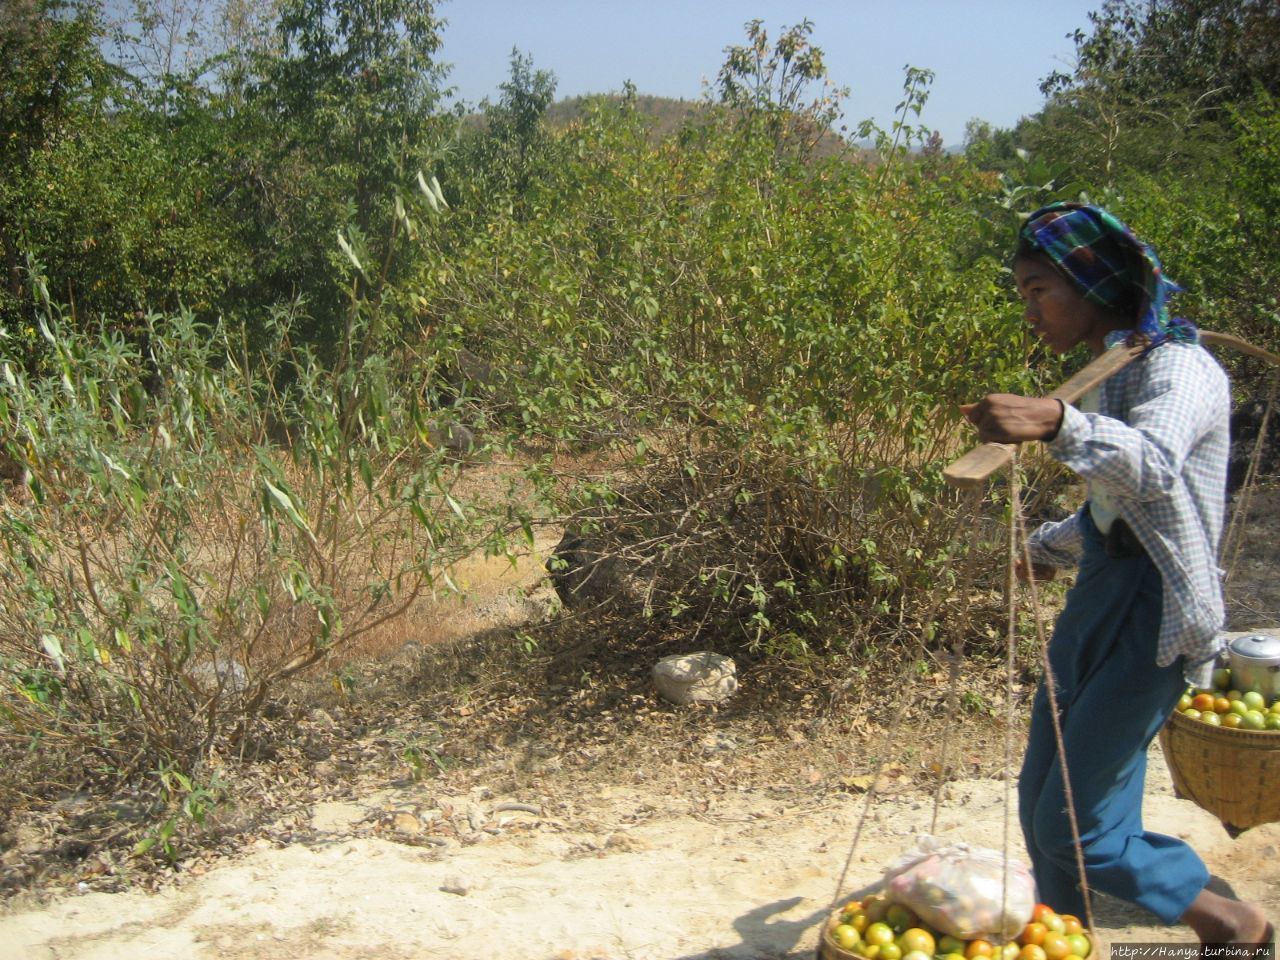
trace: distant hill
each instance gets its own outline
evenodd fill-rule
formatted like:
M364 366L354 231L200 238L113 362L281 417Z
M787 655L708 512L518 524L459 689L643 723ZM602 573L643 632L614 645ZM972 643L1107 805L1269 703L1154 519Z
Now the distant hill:
M704 100L688 100L641 94L636 94L635 99L637 111L653 120L652 140L658 142L674 134L689 121L695 121L710 109L711 104ZM546 120L553 129L561 129L585 115L587 102L598 98L594 95L570 97L556 102L547 109ZM819 157L841 153L849 149L860 151L860 147L847 144L834 132L826 131L815 150L815 155ZM603 98L612 103L620 102L623 98L621 94L604 94Z
M653 136L655 140L662 140L678 131L686 122L696 119L708 111L708 103L703 100L688 100L637 94L635 98L637 112L654 120ZM552 104L547 110L546 119L553 128L562 128L583 117L589 101L599 99L595 94L562 99ZM609 103L618 103L624 98L619 94L600 95Z

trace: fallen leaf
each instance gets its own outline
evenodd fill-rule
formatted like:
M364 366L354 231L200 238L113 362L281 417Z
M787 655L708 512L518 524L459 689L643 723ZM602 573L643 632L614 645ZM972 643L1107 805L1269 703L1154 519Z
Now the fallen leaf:
M850 776L841 778L839 782L847 788L855 792L865 792L870 789L875 782L875 778L871 775L865 775Z

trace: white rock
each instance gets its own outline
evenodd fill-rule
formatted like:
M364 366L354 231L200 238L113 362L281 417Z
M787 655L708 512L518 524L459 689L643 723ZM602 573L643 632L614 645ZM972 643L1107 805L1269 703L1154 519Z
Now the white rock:
M668 701L680 705L696 702L718 702L732 695L737 689L736 664L731 658L710 652L674 655L662 659L653 668L654 681L659 694Z
M238 695L244 692L248 685L248 675L244 666L236 659L218 655L210 662L198 663L190 669L189 674L191 678L201 690L207 693L226 693Z
M438 419L428 422L427 426L429 439L433 446L442 448L455 453L470 453L475 447L475 437L473 431L463 424L445 420Z
M475 884L469 879L460 875L450 875L444 879L439 888L443 892L465 897L475 888Z

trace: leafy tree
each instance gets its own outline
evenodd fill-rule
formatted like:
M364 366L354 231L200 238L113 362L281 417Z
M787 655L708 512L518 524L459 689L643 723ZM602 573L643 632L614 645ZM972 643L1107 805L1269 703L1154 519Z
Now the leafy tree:
M335 269L335 231L347 231L380 264L394 248L373 226L395 221L389 214L396 194L428 160L429 145L447 134L446 121L435 112L444 70L434 59L441 42L432 0L282 0L276 40L279 49L256 56L255 76L246 84L247 98L234 117L243 151L237 162L237 190L257 248L269 254L260 261L256 298L270 302L300 296L306 301L314 323L306 338L321 345L332 344L347 298L341 294L342 272Z
M432 0L287 0L282 5L278 36L283 52L268 62L258 96L284 124L290 146L305 147L336 190L345 190L355 204L355 226L367 233L375 206L421 138L439 96L437 85L443 70L433 59L440 46L440 22L435 18Z
M506 197L522 198L533 180L543 168L550 152L551 140L545 129L545 115L554 98L556 83L555 75L547 71L534 69L532 58L512 48L509 78L500 85L501 95L497 104L484 104L484 129L475 159L479 168L474 173L485 180L487 189Z
M44 348L34 332L29 271L72 307L68 321L91 328L103 317L117 333L144 339L142 318L149 310L188 308L205 317L218 314L246 259L238 241L239 230L222 199L222 157L228 152L223 130L210 110L208 97L189 83L170 82L162 99L152 99L126 71L103 58L104 30L95 8L48 0L8 8L4 26L4 138L0 146L7 175L0 189L0 228L7 269L5 297L0 309L11 336L10 349L30 362Z
M0 6L0 165L6 173L0 183L0 250L3 254L5 274L4 299L0 305L5 326L16 327L18 305L23 296L26 243L24 233L41 208L40 189L32 175L44 156L101 115L116 92L118 77L100 53L96 44L101 29L92 5L74 0L24 0Z
M989 122L978 119L971 119L966 125L963 143L964 153L968 160L980 169L1003 171L1018 160L1015 135L1012 130L993 127Z
M220 172L226 144L203 95L191 85L171 84L162 102L149 99L125 71L103 59L103 29L94 9L58 3L29 4L24 17L6 20L5 92L3 153L7 175L0 189L0 227L8 272L2 319L13 338L8 347L30 364L45 348L35 335L28 273L33 273L71 307L69 322L92 328L103 318L119 333L138 340L146 337L142 319L149 310L188 308L203 316L217 315L244 262L236 225L221 200Z
M1155 97L1172 93L1193 98L1199 109L1209 109L1250 98L1258 87L1274 94L1280 89L1280 8L1268 0L1107 0L1099 11L1089 14L1093 32L1074 34L1080 66L1093 78L1102 78L1138 97ZM1048 91L1069 88L1082 78L1055 73L1044 82Z
M746 124L763 123L773 138L779 152L789 147L808 152L841 115L840 100L848 95L847 89L834 87L829 78L822 50L809 41L815 25L808 19L784 30L772 47L761 19L754 19L745 25L748 44L726 47L726 59L716 78L721 102L733 109ZM821 90L813 93L815 83Z
M1122 166L1153 170L1176 166L1184 170L1215 161L1214 155L1226 139L1227 105L1250 99L1256 90L1275 91L1280 82L1280 8L1268 0L1109 0L1091 16L1092 32L1075 32L1076 64L1071 73L1055 72L1044 80L1041 90L1052 98L1042 117L1023 131L1026 146L1076 156L1082 172L1104 183L1114 184Z

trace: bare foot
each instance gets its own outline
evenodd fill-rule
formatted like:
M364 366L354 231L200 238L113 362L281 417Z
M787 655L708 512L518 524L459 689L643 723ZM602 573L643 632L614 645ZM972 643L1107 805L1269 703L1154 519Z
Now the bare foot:
M1274 932L1264 913L1255 904L1233 900L1208 890L1202 890L1180 920L1192 928L1202 944L1221 944L1225 943L1256 944L1269 943L1274 936Z

